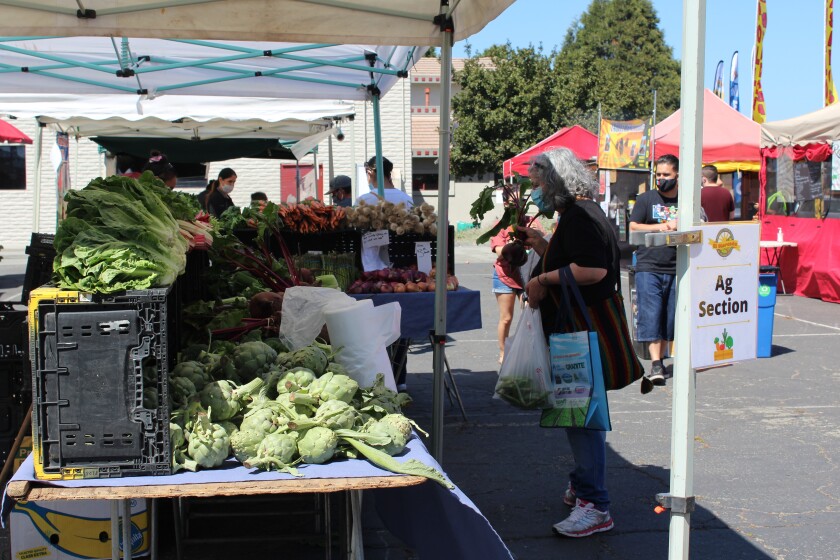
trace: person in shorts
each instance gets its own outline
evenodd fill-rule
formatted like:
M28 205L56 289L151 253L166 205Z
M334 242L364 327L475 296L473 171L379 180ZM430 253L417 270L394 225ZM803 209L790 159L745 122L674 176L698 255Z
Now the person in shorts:
M497 333L499 348L499 363L502 363L504 356L504 343L509 334L514 312L515 302L522 293L523 288L521 275L518 267L514 267L502 257L502 251L504 247L510 240L509 231L503 229L491 239L491 251L498 256L493 265L492 290L495 295L499 309L499 319L497 327Z

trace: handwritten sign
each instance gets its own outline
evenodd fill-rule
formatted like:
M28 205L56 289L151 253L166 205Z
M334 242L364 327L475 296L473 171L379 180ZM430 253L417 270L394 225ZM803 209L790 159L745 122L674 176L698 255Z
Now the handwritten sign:
M431 273L432 263L431 242L415 242L415 252L417 259L418 270L427 274Z
M366 271L377 270L390 267L388 252L389 235L387 230L378 230L365 233L362 236L362 249L361 253L363 269Z

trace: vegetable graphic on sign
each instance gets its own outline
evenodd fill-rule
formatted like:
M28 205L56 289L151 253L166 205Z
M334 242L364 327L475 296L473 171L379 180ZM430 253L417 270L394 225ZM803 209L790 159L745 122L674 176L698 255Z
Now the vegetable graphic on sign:
M721 336L714 338L714 347L715 345L714 357L714 361L729 360L733 359L733 353L734 339L727 331L725 327Z

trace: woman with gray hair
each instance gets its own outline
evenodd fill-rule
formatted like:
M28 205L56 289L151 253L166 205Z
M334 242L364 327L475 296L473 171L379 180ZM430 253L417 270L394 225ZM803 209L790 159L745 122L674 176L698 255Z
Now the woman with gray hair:
M527 235L525 243L542 257L525 288L530 306L540 310L546 337L555 332L574 332L588 330L582 311L573 303L570 310L558 304L562 301L560 268L568 267L576 281L592 321L593 329L598 332L605 378L607 367L621 367L628 360L635 379L642 376L641 365L628 343L629 336L620 293L620 254L615 233L599 205L593 200L597 194L598 185L592 174L570 150L563 148L537 155L531 162L529 174L533 189L531 197L541 213L549 217L559 214L560 218L555 232L550 241L544 240L541 234L529 228L518 228ZM553 529L558 534L571 537L582 537L612 529L614 525L609 512L609 495L606 488L606 460L605 431L566 427L565 431L574 457L575 466L563 498L564 503L573 508L568 518L554 525ZM545 409L539 422L542 427L561 427L559 409ZM615 346L629 346L631 356L613 355Z

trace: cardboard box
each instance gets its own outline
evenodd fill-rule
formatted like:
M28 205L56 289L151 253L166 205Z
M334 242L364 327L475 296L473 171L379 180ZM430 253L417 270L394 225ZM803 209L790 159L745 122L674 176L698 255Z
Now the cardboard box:
M61 501L17 502L11 512L10 523L12 560L111 559L111 533L110 504L109 500L59 500ZM133 556L149 555L149 513L144 499L131 500L131 520L132 552ZM122 551L122 534L120 533L120 548Z

